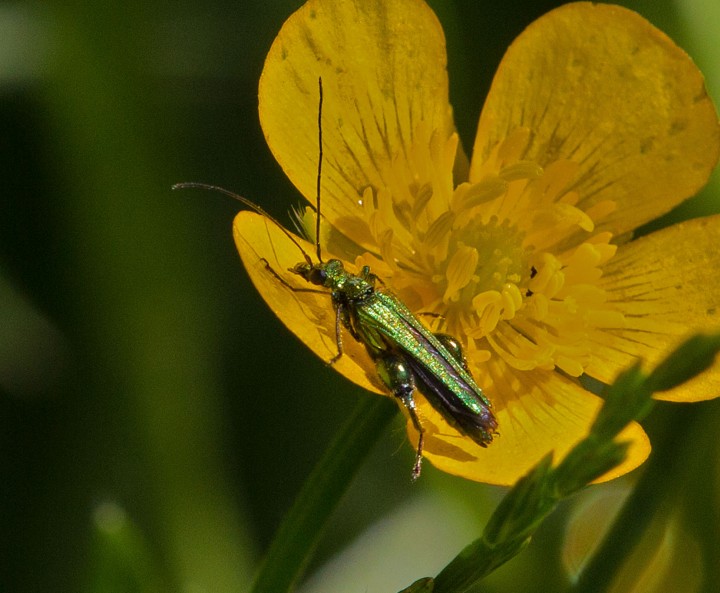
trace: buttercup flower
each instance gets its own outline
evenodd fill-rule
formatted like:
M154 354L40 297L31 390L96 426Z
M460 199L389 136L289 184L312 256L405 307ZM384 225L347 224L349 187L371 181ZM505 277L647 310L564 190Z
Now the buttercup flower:
M315 203L318 161L318 77L324 86L321 244L324 258L339 257L351 271L367 264L382 280L381 290L391 290L415 312L435 314L423 318L433 330L447 332L462 340L471 372L490 400L498 422L498 435L486 449L458 433L419 396L419 414L426 431L425 456L439 469L475 480L499 484L512 483L552 449L558 459L585 435L602 401L578 380L584 374L607 383L640 356L651 365L690 332L720 326L720 293L709 286L720 264L720 216L688 221L633 241L631 231L675 207L703 186L717 160L720 141L718 119L697 67L672 41L637 14L618 6L575 3L556 9L529 26L510 47L499 68L482 112L470 161L465 156L454 127L449 100L444 36L436 16L421 0L310 0L286 21L270 50L259 86L259 112L266 139L282 168L306 199ZM265 261L281 275L303 257L278 227L252 212L240 212L233 226L238 249L254 284L281 321L326 362L336 354L335 317L329 295L292 292L267 271ZM348 336L345 355L333 367L366 389L382 392L374 366L361 345ZM660 397L677 401L702 400L720 395L718 367ZM627 461L606 478L625 473L645 460L650 446L641 427L634 423L621 435L632 443ZM309 237L314 233L314 213L309 208L302 218ZM288 282L302 284L302 280L289 274Z

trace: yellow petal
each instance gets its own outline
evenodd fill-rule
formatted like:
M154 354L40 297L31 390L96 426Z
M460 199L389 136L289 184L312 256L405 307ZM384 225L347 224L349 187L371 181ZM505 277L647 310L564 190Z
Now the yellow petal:
M326 363L338 353L335 329L336 319L329 292L319 288L317 292L296 292L284 285L268 270L267 265L291 285L300 289L317 288L307 283L301 278L288 272L288 268L303 260L302 253L276 225L256 213L243 211L236 216L233 226L233 232L237 248L251 281L270 308L284 324L307 346ZM342 342L345 355L334 364L333 368L363 388L380 393L385 393L377 378L374 365L362 346L350 337ZM296 237L308 254L315 252L312 245Z
M702 76L689 57L664 34L634 12L618 6L586 3L566 4L535 21L513 43L502 60L480 118L470 175L472 181L494 146L521 125L531 131L530 143L522 159L534 161L544 167L559 159L570 159L580 166L568 188L579 193L577 207L585 211L609 199L618 206L601 221L596 230L623 234L667 211L704 185L719 156L720 134L717 115L707 95Z
M407 159L419 126L423 121L423 129L438 132L446 139L453 130L449 106L444 34L436 17L427 5L419 0L310 0L286 21L268 53L259 88L259 107L261 123L269 146L288 177L308 200L315 202L318 161L318 78L322 77L324 93L322 130L325 160L322 175L322 213L337 226L338 218L355 216L362 212L358 201L367 186L382 187L384 173L393 159Z
M595 333L594 338L599 342L592 347L596 358L585 372L603 381L609 381L638 357L648 361L650 368L661 360L689 334L704 331L720 331L720 292L717 288L717 271L720 267L720 215L680 223L623 245L605 267L601 282L614 306L625 315L625 327ZM720 396L720 361L713 368L674 390L658 394L658 398L676 401L697 401Z
M487 448L482 448L450 427L423 399L419 404L419 414L427 433L425 443L425 457L435 466L443 471L477 481L501 485L510 485L527 472L549 452L553 451L556 464L578 442L586 436L602 402L600 398L586 391L576 383L553 371L516 372L499 363L489 367L486 375L476 374L476 378L492 401L497 420L499 434ZM619 438L632 442L626 461L619 467L602 477L599 481L609 480L624 474L641 464L648 456L650 449L649 440L641 427L634 422L622 432ZM410 422L407 429L411 440L417 440Z

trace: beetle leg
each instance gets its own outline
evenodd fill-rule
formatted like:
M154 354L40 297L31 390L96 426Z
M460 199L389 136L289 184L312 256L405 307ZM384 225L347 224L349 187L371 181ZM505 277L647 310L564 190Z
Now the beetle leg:
M342 333L342 325L346 325L350 329L347 309L343 307L342 303L333 299L333 302L336 315L335 329L336 333L336 342L338 350L337 354L326 363L330 366L334 365L342 356L344 352L343 350Z
M430 317L436 319L445 319L445 316L441 314L435 312L425 311L421 311L414 314L419 317L421 316L428 317Z
M413 482L417 479L421 472L422 457L424 441L424 429L418 417L414 395L416 386L415 377L402 356L392 352L383 352L376 360L378 374L382 381L399 401L406 411L419 435L415 460L411 474Z
M450 353L461 366L469 373L470 373L462 347L457 339L452 335L441 333L433 334L438 340Z

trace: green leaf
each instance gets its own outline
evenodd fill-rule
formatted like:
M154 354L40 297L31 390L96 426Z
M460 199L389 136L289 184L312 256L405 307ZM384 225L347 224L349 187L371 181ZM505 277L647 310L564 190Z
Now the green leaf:
M252 593L283 593L292 590L302 575L307 565L333 510L346 490L360 465L382 432L396 414L398 408L390 398L371 395L360 398L357 406L309 477L280 527L268 551L252 588Z
M608 390L606 399L587 437L577 444L556 467L552 468L552 454L548 454L529 472L514 485L492 515L481 538L469 545L436 576L434 593L461 593L474 590L482 579L516 555L526 546L541 523L554 509L560 501L584 487L621 463L626 456L628 444L615 440L628 423L643 417L652 406L652 384L642 372L639 363L622 373Z
M434 581L431 577L426 577L418 580L408 587L398 593L433 593L434 587Z
M699 334L690 338L683 343L654 369L649 378L649 386L655 392L672 389L694 377L710 367L714 362L720 349L720 334Z
M646 377L641 370L641 365L639 361L630 368L620 373L614 382L605 392L605 402L598 414L591 428L591 435L600 442L612 439L631 421L643 418L649 411L652 406L651 392L646 382Z
M591 434L588 438L580 443L572 450L567 455L553 473L552 477L554 494L557 499L569 496L583 488L620 464L624 460L627 453L628 444L599 438Z
M114 503L107 502L98 505L93 514L93 544L88 587L88 592L121 593L159 593L170 590L160 579L157 565L144 536L129 518L124 510Z

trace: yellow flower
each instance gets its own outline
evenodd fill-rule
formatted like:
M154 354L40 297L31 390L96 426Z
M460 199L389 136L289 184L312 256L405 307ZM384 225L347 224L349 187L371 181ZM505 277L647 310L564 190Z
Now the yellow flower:
M486 450L456 432L421 398L418 411L427 433L425 456L440 470L496 485L512 483L551 449L561 458L586 433L602 400L581 386L582 374L607 382L639 356L652 364L691 331L720 325L720 293L712 286L720 261L720 216L690 221L633 241L630 233L695 193L706 181L717 159L720 136L717 116L705 90L701 74L682 50L640 16L616 5L565 4L535 22L511 45L497 72L481 116L470 162L460 147L449 104L444 35L435 14L420 0L310 0L286 21L268 54L259 87L259 112L266 139L280 165L305 198L315 203L318 160L318 76L324 85L323 133L325 158L322 179L322 255L342 258L353 271L366 263L412 310L441 316L424 318L434 328L461 338L472 373L492 402L500 433ZM328 295L290 291L266 270L264 259L280 274L303 258L296 248L274 224L251 212L241 212L233 223L237 247L255 285L277 316L320 357L328 361L336 354L335 317ZM333 367L366 389L383 392L372 363L361 345L345 339L346 353ZM662 397L685 402L720 395L720 372L717 367ZM633 442L627 461L606 480L640 465L650 451L647 438L640 425L631 425L622 436ZM309 235L314 234L313 213L308 209L302 219Z

